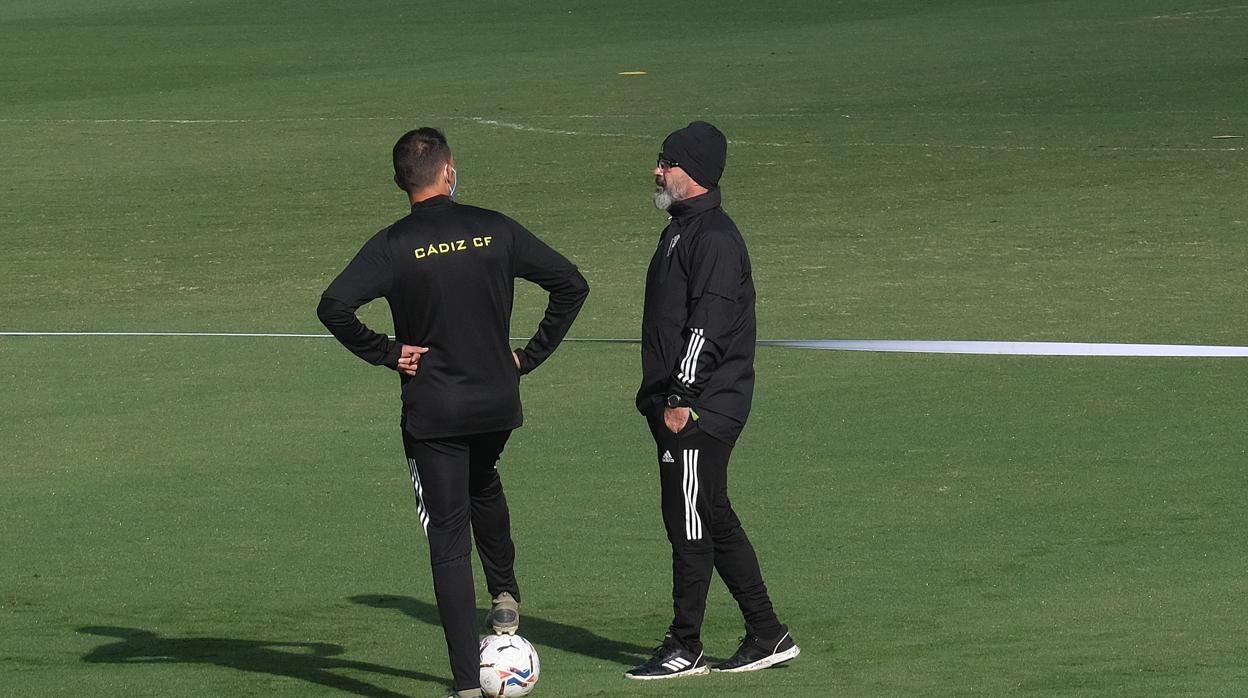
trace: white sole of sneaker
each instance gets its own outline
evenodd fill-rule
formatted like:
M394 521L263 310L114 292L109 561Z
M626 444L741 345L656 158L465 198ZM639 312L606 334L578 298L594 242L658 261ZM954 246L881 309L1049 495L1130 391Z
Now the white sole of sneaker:
M737 673L760 670L774 666L790 660L796 657L800 654L800 647L795 645L792 648L769 656L752 663L732 669L713 669L718 673Z
M703 675L709 674L709 668L705 665L700 667L688 669L683 671L664 675L648 676L637 676L626 672L624 677L635 680L658 680L678 678L690 676Z

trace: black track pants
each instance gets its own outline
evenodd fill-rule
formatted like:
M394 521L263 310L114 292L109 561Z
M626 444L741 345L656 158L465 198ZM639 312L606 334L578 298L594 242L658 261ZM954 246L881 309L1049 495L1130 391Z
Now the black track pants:
M495 466L510 435L508 431L437 440L414 440L404 434L404 445L416 495L419 520L428 538L435 595L450 657L455 690L475 688L479 686L479 653L470 536L475 540L490 596L509 591L518 601L520 597L513 570L515 553L510 531L509 512L500 478Z
M678 434L673 434L663 423L661 410L648 419L656 443L660 477L662 514L668 538L672 546L674 618L669 632L693 653L701 651L700 633L712 571L717 571L739 606L748 630L763 637L774 637L783 631L772 607L755 552L731 505L728 495L728 465L732 447L705 434L693 420Z

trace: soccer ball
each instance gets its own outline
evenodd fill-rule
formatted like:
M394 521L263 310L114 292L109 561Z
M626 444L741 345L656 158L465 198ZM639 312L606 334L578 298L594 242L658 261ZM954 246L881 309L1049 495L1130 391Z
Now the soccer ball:
M519 635L488 635L483 638L480 645L480 682L483 693L489 698L500 698L527 695L532 691L539 677L540 667L537 652L531 644Z

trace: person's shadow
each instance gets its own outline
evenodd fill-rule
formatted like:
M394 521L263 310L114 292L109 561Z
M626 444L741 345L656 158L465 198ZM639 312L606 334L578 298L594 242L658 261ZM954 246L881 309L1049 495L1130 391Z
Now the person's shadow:
M405 678L444 685L448 683L444 679L420 672L403 670L372 663L336 658L346 650L342 646L326 643L282 642L225 638L163 637L151 631L121 627L87 626L76 629L79 633L118 638L92 650L82 657L82 661L92 663L192 663L211 664L237 670L289 677L371 698L402 698L402 694L333 672L337 670L352 670Z
M653 649L600 636L587 629L547 620L524 613L521 622L524 637L539 645L545 645L568 652L629 666L633 666L650 657ZM441 624L436 605L411 597L380 594L367 594L350 597L349 601L369 607L395 609L410 617L440 628ZM479 627L485 627L485 610L479 610Z

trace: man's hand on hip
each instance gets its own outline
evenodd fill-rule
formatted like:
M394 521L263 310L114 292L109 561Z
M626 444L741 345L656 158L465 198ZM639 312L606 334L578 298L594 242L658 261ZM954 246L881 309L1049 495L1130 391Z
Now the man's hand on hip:
M415 376L421 356L425 353L429 351L429 347L423 347L403 344L401 347L401 351L396 368L400 373L409 376Z
M685 428L690 419L690 408L686 407L679 407L675 408L664 408L663 416L665 425L674 434L678 433Z

